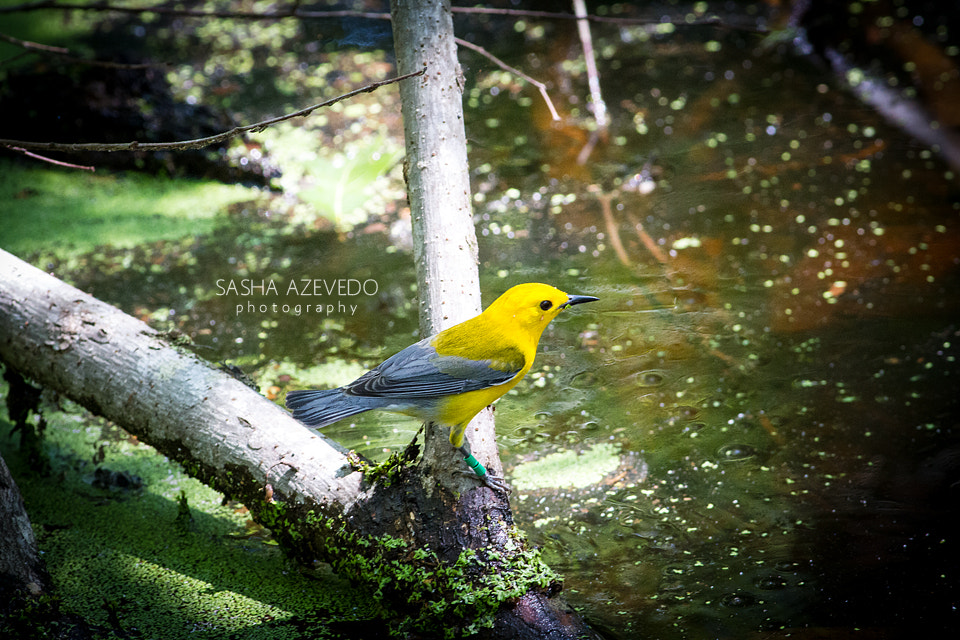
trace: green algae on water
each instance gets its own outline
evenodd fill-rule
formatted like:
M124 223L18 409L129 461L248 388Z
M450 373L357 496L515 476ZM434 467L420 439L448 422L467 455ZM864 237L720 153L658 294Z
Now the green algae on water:
M69 249L80 254L101 245L128 247L159 240L211 233L218 215L222 215L229 204L255 199L258 193L252 188L184 178L172 179L129 173L122 176L61 171L34 167L24 167L5 161L0 164L0 200L3 204L1 248L21 256L40 250Z
M20 488L62 608L101 628L120 628L132 637L174 639L192 637L242 637L247 638L336 637L327 626L330 621L366 620L372 616L366 598L324 565L304 568L282 554L267 530L254 523L242 505L224 502L224 496L185 474L182 468L114 426L95 417L48 412L43 444L53 472L44 478L34 472L19 451L9 423L0 420L0 447ZM111 485L102 479L120 474L134 481Z
M615 471L620 463L619 446L612 443L600 443L582 451L566 450L550 454L537 460L519 465L512 474L511 481L515 488L521 491L552 488L589 488L598 485L605 476Z

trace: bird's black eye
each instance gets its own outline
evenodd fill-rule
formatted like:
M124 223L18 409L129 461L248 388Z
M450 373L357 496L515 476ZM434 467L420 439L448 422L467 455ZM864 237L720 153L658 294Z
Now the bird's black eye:
M553 305L553 303L549 300L543 300L539 305L540 308L545 311L550 309Z

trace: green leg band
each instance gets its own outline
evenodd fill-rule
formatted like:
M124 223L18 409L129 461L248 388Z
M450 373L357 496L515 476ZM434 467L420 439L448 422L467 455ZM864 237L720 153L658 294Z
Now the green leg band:
M486 477L487 473L485 468L472 454L468 454L464 459L464 460L474 471L480 478Z

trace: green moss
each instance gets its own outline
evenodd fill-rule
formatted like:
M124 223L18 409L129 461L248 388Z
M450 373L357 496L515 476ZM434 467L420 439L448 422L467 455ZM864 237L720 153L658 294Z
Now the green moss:
M217 215L229 204L255 198L254 190L240 186L186 179L171 180L131 173L120 176L27 167L0 160L0 202L4 203L4 229L2 248L20 256L36 251L69 248L78 252L87 251L98 245L129 246L142 243L212 232Z
M514 529L515 546L505 555L497 551L464 549L454 562L444 561L429 547L413 548L405 540L391 536L359 536L347 530L341 521L329 520L324 523L331 534L324 552L338 574L348 578L372 592L384 618L392 621L391 632L397 636L419 633L437 634L447 638L470 636L492 626L497 612L507 602L537 588L546 589L559 579L543 561L538 550L527 549L522 544L522 534Z
M600 483L605 476L615 471L620 464L619 447L612 443L599 443L581 452L566 450L548 455L534 461L520 465L515 468L511 476L511 481L516 489L526 491L541 489L570 487L579 488L590 488Z
M267 498L250 506L261 524L272 529L280 541L293 543L307 555L328 561L335 573L310 581L294 560L283 556L265 529L253 523L245 508L224 503L223 495L187 476L182 469L105 421L51 412L44 445L54 473L48 477L33 476L9 438L0 443L22 488L42 549L65 609L96 626L149 637L179 638L200 633L204 635L280 638L309 623L311 636L322 637L328 632L322 620L377 616L387 620L394 634L426 633L454 637L472 635L489 626L504 603L535 588L547 588L558 579L534 550L527 549L518 530L506 550L465 550L452 560L393 536L360 536L350 531L343 518ZM369 470L380 482L392 480L417 453L408 450ZM97 467L130 478L125 488L97 483ZM317 527L329 533L313 546L302 545L309 528L312 541Z
M408 447L392 454L385 460L378 464L371 464L352 450L348 453L348 459L352 467L363 472L365 481L371 485L380 482L383 487L389 487L394 481L398 480L401 472L415 462L419 454L419 447L414 439Z
M423 633L451 638L469 636L493 625L497 613L505 603L534 589L550 589L560 579L544 562L538 550L527 548L522 532L513 527L508 544L502 550L482 549L464 549L454 561L442 558L430 547L417 547L402 538L389 535L367 536L351 531L342 516L328 517L295 505L270 502L257 506L261 521L275 527L278 535L291 541L301 539L308 527L314 540L317 529L326 533L319 538L320 547L312 550L319 557L329 562L337 575L347 579L371 596L367 604L376 607L378 616L387 621L392 634L400 637Z

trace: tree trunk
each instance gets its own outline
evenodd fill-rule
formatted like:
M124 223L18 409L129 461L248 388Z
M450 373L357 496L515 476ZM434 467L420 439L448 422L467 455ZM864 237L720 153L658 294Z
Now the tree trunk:
M36 540L19 491L1 455L0 457L0 598L12 598L16 592L37 595L46 591L49 586L49 577L38 555Z
M398 627L439 635L439 629L459 626L461 634L481 626L493 626L497 638L579 637L582 627L561 624L567 613L554 611L546 596L556 589L552 576L535 553L525 549L510 517L509 506L486 488L455 494L445 490L426 491L437 484L414 467L397 465L370 488L341 446L295 422L289 414L248 387L191 354L169 344L163 336L145 324L0 250L0 359L23 374L111 420L182 465L192 475L247 506L256 520L272 529L280 542L296 557L328 561L339 573L370 586L383 606L383 614Z
M419 292L421 333L426 336L472 317L481 311L479 283L477 239L473 222L462 101L463 78L458 61L449 0L391 0L391 19L399 74L425 70L424 75L401 85L406 152L404 170L411 210ZM477 487L477 480L465 475L462 457L449 445L447 429L428 424L421 467L425 493L396 487L375 496L396 526L396 535L404 536L400 523L409 520L419 547L437 550L440 559L455 566L464 560L464 550L472 550L474 583L484 589L487 583L505 578L512 593L494 615L494 638L572 638L592 635L554 596L560 588L537 554L527 548L513 521L508 498L485 487ZM496 443L492 411L488 407L473 420L466 431L473 453L493 474L503 475ZM382 519L383 511L366 511ZM439 482L439 492L430 488Z
M73 614L61 612L51 586L51 580L39 555L37 543L18 488L4 460L0 455L0 637L9 638L41 637L40 630L53 629L71 629L71 638L78 640L93 637L88 625Z
M391 7L392 26L398 70L402 74L425 70L424 74L400 86L404 121L405 149L404 172L410 204L419 297L421 336L431 335L479 314L482 309L480 296L477 240L473 221L462 100L463 79L458 60L449 0L392 0ZM424 463L439 477L447 479L450 490L462 490L469 484L458 473L463 467L462 456L455 455L447 440L447 429L427 424L425 439ZM496 446L492 411L486 408L468 425L467 434L473 454L492 473L502 476L502 466Z

